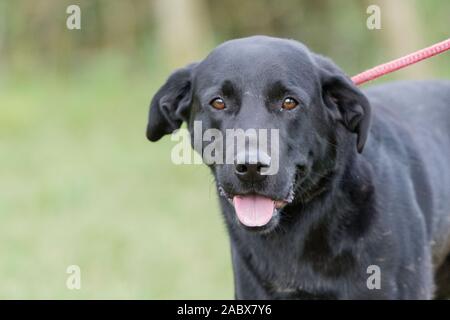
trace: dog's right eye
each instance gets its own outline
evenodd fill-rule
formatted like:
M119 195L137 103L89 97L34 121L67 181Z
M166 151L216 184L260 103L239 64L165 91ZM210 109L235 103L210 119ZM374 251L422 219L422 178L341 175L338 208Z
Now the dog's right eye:
M214 98L210 103L210 105L214 108L218 110L222 110L225 109L225 104L223 100L224 99L218 98Z

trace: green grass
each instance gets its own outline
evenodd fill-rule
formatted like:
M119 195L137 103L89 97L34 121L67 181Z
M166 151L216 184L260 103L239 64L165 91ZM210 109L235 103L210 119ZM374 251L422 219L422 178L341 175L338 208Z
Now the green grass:
M9 72L20 76L0 79L0 298L51 298L72 299L87 298L150 299L233 298L230 255L226 232L218 208L212 177L206 168L201 166L175 166L170 160L171 141L167 138L156 144L149 143L144 136L149 100L166 75L152 70L135 70L119 59L107 57L85 64L78 72L56 74L38 70L32 73ZM82 290L66 289L66 267L73 264L81 266Z

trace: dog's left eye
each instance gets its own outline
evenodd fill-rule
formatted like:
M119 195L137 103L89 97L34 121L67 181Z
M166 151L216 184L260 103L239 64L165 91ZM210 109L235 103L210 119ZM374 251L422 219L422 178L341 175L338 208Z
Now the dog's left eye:
M288 98L285 98L282 104L282 108L287 110L291 110L295 108L299 103L294 99L290 97L286 97Z

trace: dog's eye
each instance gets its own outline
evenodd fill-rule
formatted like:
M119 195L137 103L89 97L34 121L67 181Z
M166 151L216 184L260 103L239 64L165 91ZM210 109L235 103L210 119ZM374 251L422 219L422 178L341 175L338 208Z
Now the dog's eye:
M225 104L223 100L224 99L218 98L214 98L210 103L211 106L216 109L221 110L225 109Z
M283 109L290 110L294 109L299 103L294 99L290 97L288 97L284 99L282 106Z

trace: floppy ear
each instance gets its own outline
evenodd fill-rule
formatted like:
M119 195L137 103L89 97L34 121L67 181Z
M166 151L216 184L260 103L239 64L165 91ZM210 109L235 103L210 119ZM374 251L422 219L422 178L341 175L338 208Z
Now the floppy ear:
M163 136L172 132L180 127L183 121L188 121L190 108L192 100L192 73L198 63L194 63L177 70L170 76L166 82L157 92L151 101L146 136L151 141L157 141Z
M337 107L341 116L341 122L349 131L357 134L357 149L360 154L363 150L364 146L367 139L370 127L371 109L368 99L338 67L329 60L317 55L316 59L319 70L322 89L322 94L324 98L324 102L330 107ZM331 103L335 106L330 106Z

